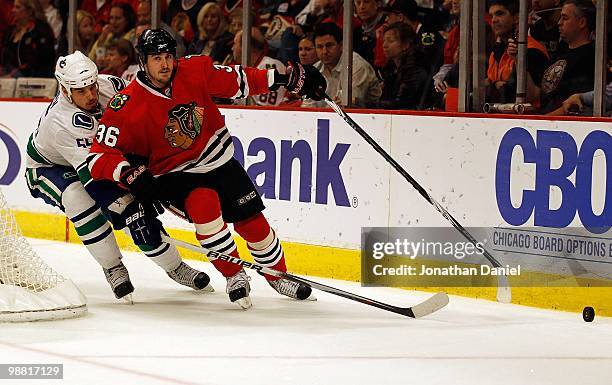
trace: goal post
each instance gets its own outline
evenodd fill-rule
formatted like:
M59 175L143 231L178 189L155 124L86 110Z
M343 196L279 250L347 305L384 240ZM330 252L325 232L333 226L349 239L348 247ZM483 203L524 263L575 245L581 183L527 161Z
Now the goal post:
M13 215L9 209L6 199L0 189L0 322L13 322L63 319L81 316L87 312L86 298L71 280L65 278L54 270L42 259L34 251L19 229Z

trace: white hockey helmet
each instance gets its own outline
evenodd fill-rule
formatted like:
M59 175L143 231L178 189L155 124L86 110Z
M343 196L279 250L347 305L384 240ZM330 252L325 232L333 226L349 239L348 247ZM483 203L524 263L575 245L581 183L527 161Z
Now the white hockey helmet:
M76 51L69 55L59 57L56 64L55 76L61 86L65 88L67 92L68 100L72 103L71 92L72 88L82 88L97 83L98 71L97 67L93 61L79 51Z

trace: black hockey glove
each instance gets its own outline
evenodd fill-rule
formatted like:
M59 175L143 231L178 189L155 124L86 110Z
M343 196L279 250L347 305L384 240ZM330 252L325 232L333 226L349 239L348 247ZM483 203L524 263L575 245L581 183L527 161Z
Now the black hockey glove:
M297 63L289 62L288 65L287 74L283 75L275 72L275 81L273 86L283 85L290 92L318 101L324 98L327 85L326 81L322 74L314 67L311 65L304 65Z
M156 199L157 185L156 181L152 174L145 165L134 166L125 167L121 170L120 183L131 192L138 201L147 202L151 202Z
M136 201L134 201L128 205L121 215L125 225L130 230L130 234L133 240L136 245L145 245L156 248L162 243L161 235L162 229L162 224L157 218L157 211L151 206Z

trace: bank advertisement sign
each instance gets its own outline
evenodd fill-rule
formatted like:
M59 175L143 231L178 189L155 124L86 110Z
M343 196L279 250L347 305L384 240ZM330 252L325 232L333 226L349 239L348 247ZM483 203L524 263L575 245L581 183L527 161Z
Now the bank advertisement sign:
M611 178L608 178L612 156L612 124L603 122L468 118L354 113L353 118L415 178L427 192L452 214L463 226L495 229L497 240L504 239L504 243L486 245L487 249L512 250L512 256L499 256L511 263L516 255L530 256L528 261L539 269L553 258L579 264L586 270L592 270L592 265L612 264L612 257L608 245L612 220ZM363 227L451 227L447 220L334 112L323 112L222 109L226 124L234 137L235 157L242 163L262 195L267 208L265 214L283 240L359 250ZM0 102L0 184L12 207L34 211L54 211L41 201L30 198L23 177L27 138L46 107L45 103ZM166 214L163 218L168 227L191 229L191 225Z

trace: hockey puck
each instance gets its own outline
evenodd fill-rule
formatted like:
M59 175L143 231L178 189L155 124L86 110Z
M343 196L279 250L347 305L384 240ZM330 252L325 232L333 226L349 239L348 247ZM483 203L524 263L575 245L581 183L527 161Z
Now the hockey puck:
M587 306L588 307L584 307L582 315L585 322L591 322L594 320L595 314L593 307Z

